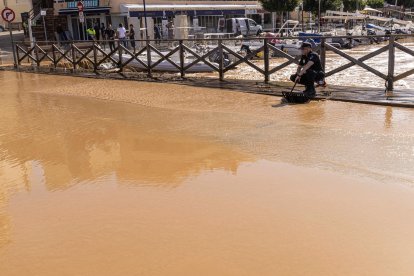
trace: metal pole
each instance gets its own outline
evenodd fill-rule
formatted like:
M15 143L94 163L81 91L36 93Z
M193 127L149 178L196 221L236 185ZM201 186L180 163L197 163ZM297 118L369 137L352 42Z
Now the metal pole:
M302 24L302 31L304 32L305 31L304 22L304 11L303 2L301 3L301 7L302 11L301 9Z
M144 20L145 28L146 40L148 40L149 39L148 34L147 16L146 7L146 0L143 0L144 12Z
M43 26L44 27L45 41L48 41L46 28L45 21L45 16L42 16Z
M11 22L8 22L9 32L10 32L10 36L12 47L13 54L14 68L17 68L16 51L12 32L12 27Z
M318 32L322 31L321 30L321 0L319 0L318 13Z

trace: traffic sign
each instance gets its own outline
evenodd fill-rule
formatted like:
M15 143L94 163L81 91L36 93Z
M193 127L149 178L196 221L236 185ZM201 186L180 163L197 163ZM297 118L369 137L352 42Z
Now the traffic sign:
M3 9L1 13L3 20L5 20L5 21L10 23L11 22L15 20L15 12L12 10L8 8L4 8L6 9Z
M77 6L79 12L83 12L84 8L84 6L82 2L80 1L78 1Z
M80 13L79 11L79 19L80 23L84 23L85 19L84 21L84 14L82 10Z

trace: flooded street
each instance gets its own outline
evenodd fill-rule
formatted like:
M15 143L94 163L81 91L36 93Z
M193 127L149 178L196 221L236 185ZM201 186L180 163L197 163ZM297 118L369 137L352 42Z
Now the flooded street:
M361 67L354 64L354 66L327 78L327 84L349 86L385 88L385 81ZM230 79L244 79L263 80L263 76L253 68L246 65L241 65L238 69L229 71L225 76ZM396 48L395 55L395 74L397 75L413 69L414 57ZM360 58L385 46L388 42L370 45L362 45L349 50L345 49L340 49L344 52L354 58ZM364 63L373 68L386 75L388 71L388 52L387 51L364 62ZM328 72L350 62L350 61L328 50L326 58L326 72ZM289 81L290 75L294 73L296 69L296 65L291 65L286 68L271 75L271 81ZM394 83L396 89L409 89L414 86L414 76L412 75ZM281 58L273 58L270 63L271 69L287 61ZM414 50L414 43L409 41L397 41L409 49ZM254 63L263 69L264 65L264 61L255 61Z
M30 74L0 71L0 241L0 276L40 275L278 275L412 275L414 271L414 125L414 110L408 109L325 101L313 102L307 105L283 106L277 97L171 84L108 80Z

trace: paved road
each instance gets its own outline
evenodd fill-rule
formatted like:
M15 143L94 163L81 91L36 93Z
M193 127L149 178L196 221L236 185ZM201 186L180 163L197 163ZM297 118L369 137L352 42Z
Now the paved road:
M4 31L6 32L0 32L0 64L11 61L13 58L11 49L12 49L10 37L8 31ZM24 38L24 36L23 31L14 31L13 34L15 40L20 40L21 42Z

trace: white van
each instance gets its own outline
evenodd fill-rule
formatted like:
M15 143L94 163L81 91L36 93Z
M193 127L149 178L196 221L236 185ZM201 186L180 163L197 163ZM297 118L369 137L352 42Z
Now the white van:
M218 32L222 32L231 33L238 35L243 35L247 36L252 35L256 35L260 34L263 30L261 25L257 24L253 19L247 18L232 18L230 19L220 18L218 24Z

